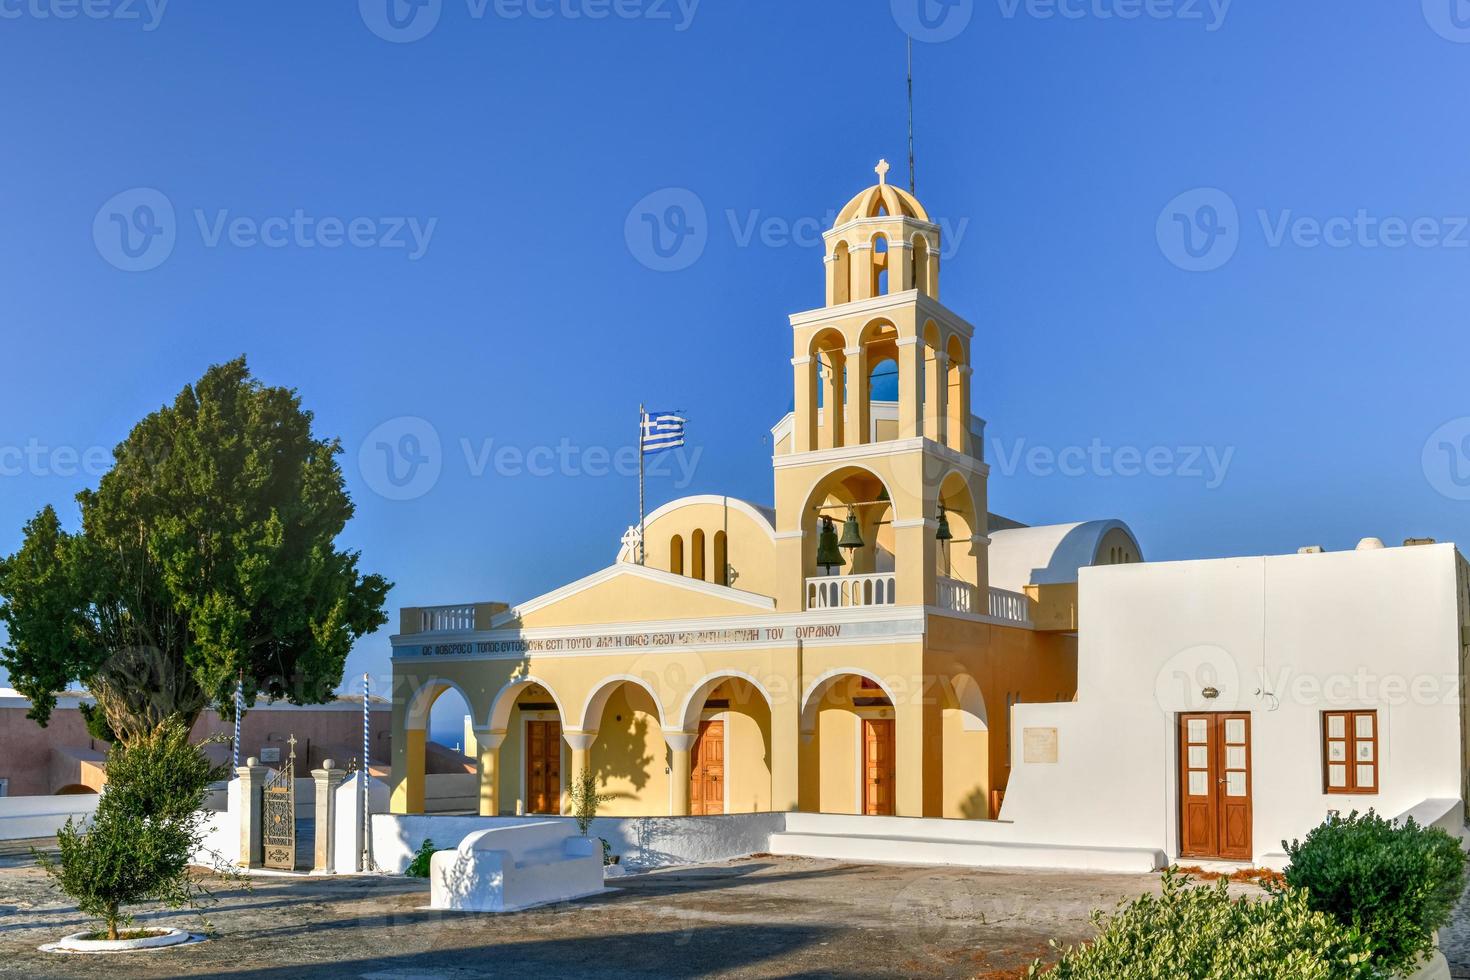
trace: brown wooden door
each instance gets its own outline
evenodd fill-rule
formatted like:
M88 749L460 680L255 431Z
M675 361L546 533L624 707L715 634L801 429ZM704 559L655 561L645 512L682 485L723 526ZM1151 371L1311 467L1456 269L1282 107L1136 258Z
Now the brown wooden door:
M1179 715L1180 797L1180 856L1249 861L1253 855L1252 826L1252 796L1250 714L1241 713L1200 713Z
M864 815L894 815L895 767L895 735L894 720L863 719Z
M724 755L724 721L705 721L700 724L699 734L693 750L691 781L691 815L715 815L724 813L725 760Z
M535 814L558 814L560 810L561 779L560 774L561 750L561 729L558 721L527 721L526 726L526 762L527 812Z

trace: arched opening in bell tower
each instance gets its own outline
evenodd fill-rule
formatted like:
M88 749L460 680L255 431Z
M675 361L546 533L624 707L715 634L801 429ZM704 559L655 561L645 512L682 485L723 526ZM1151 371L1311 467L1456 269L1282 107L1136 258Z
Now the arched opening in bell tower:
M874 297L888 294L890 281L889 272L889 244L887 236L881 233L873 237L872 244L872 282L870 295Z
M834 249L830 272L832 280L830 305L840 305L849 302L851 298L851 251L846 241L839 241Z

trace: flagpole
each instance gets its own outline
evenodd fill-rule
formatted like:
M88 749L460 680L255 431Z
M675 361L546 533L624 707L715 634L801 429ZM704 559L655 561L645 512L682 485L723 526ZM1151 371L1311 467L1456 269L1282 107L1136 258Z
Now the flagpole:
M232 756L232 772L236 772L240 765L241 726L243 707L243 669L240 669L237 675L237 685L235 690L234 705L235 711Z
M639 415L638 460L639 492L639 510L640 514L638 544L638 562L640 566L645 564L646 549L644 544L645 502L644 467L644 438L647 422L645 405L640 404Z

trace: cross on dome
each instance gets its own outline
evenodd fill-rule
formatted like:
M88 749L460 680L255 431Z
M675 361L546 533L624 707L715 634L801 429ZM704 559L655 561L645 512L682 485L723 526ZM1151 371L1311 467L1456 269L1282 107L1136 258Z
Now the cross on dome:
M881 159L875 168L875 172L879 178L880 185L886 185L886 179L887 175L892 168L886 159Z

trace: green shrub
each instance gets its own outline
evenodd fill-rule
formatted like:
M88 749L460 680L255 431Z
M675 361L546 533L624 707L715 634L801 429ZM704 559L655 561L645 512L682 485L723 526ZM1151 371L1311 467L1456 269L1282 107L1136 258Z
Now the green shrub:
M569 794L572 812L582 836L587 836L592 823L596 818L601 805L615 799L612 795L598 793L598 781L595 771L589 767L585 767L574 776Z
M192 857L202 844L205 815L200 810L210 782L220 774L199 750L188 742L188 730L180 723L166 723L151 733L128 744L116 743L108 754L108 781L92 820L76 823L70 820L58 833L59 858L35 852L39 863L61 891L76 901L81 912L102 919L108 938L117 938L119 925L130 921L124 906L151 901L173 908L195 905L207 890L188 874Z
M429 878L432 858L435 853L446 849L435 849L433 839L426 839L420 847L405 871L405 876L420 878Z
M1288 889L1261 899L1230 898L1228 881L1222 879L1210 886L1189 887L1189 879L1172 869L1164 874L1162 896L1143 896L1124 905L1110 918L1093 914L1101 933L1092 944L1065 950L1058 965L1048 972L1039 961L1028 970L1028 977L1046 977L1051 980L1376 980L1380 975L1371 963L1369 942L1361 934L1312 909L1304 892Z
M1446 924L1466 885L1466 856L1456 839L1441 829L1421 827L1410 818L1400 827L1370 811L1367 815L1334 816L1308 834L1305 840L1284 845L1291 860L1285 874L1288 885L1307 891L1311 909L1329 914L1344 925L1358 929L1371 941L1376 962L1386 970L1409 974L1433 947L1435 931Z

